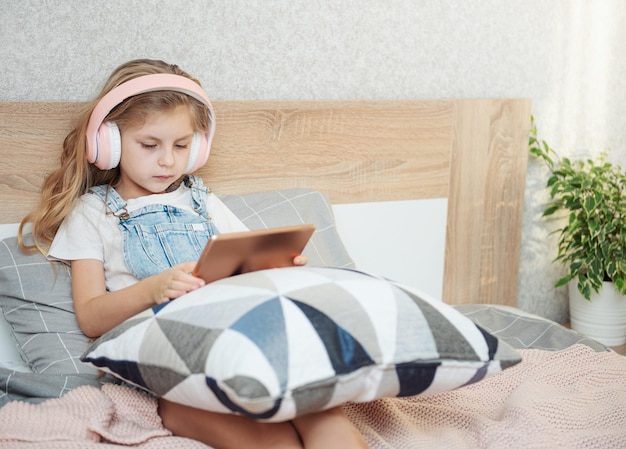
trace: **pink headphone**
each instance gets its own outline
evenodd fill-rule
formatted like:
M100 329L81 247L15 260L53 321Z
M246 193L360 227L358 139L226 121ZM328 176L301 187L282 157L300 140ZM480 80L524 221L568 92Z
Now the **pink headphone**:
M185 172L190 173L203 166L208 158L215 128L213 108L204 90L196 83L190 79L183 76L171 74L153 74L138 77L124 83L113 89L102 98L93 110L88 123L86 134L86 152L87 160L102 170L108 170L116 167L119 163L121 155L121 138L119 130L116 124L112 122L104 122L105 118L115 106L132 96L151 91L168 90L182 92L204 103L208 107L209 130L205 134L196 132L193 138L189 158Z

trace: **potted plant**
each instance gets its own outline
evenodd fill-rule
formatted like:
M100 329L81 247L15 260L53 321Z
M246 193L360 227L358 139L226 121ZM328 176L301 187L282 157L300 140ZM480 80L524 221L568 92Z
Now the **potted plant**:
M561 219L561 225L554 232L558 233L557 260L567 267L566 275L556 281L555 288L569 284L571 327L609 345L620 345L626 343L626 266L626 175L620 166L609 162L606 151L595 158L572 160L558 155L544 140L538 139L535 118L531 116L531 129L529 143L531 155L544 161L551 174L546 184L549 189L550 200L543 212L543 217L555 216ZM587 310L587 307L602 308L601 302L597 297L613 296L602 312ZM595 316L601 321L599 330L590 330L590 322ZM618 319L624 323L613 325L613 321Z

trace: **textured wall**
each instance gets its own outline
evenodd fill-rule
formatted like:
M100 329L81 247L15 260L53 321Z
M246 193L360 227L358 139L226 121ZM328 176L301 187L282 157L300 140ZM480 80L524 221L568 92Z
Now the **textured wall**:
M78 0L2 0L0 7L0 100L84 100L94 95L109 72L120 63L136 57L154 57L177 63L200 79L213 99L351 99L465 97L530 97L542 136L564 153L589 151L613 146L616 159L626 156L626 100L626 55L622 45L626 40L626 10L622 0L384 0L277 0L273 1L131 0L86 1ZM562 269L551 263L555 247L546 244L549 228L539 219L544 194L545 170L533 160L529 166L519 303L522 308L559 320L566 318L565 291L554 291L552 284Z

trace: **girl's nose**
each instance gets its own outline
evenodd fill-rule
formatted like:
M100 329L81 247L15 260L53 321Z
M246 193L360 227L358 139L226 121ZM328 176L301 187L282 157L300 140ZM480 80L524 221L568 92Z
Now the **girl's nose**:
M159 160L160 165L165 166L169 166L173 165L174 161L174 154L173 149L164 149L161 153Z

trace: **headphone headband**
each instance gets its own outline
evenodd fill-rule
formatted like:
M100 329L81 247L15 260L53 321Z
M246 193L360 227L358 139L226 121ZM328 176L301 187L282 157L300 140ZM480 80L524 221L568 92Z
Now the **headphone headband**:
M213 138L215 128L214 111L211 103L202 87L192 80L184 76L172 74L151 74L138 77L121 84L103 96L91 113L86 132L86 147L87 159L102 169L111 169L120 161L104 161L103 153L99 141L102 137L101 128L106 117L115 107L129 97L148 92L165 90L181 92L194 98L206 105L208 109L209 129L206 135L207 149L201 156L200 160L196 160L190 155L191 160L188 169L192 171L203 165L206 161Z

